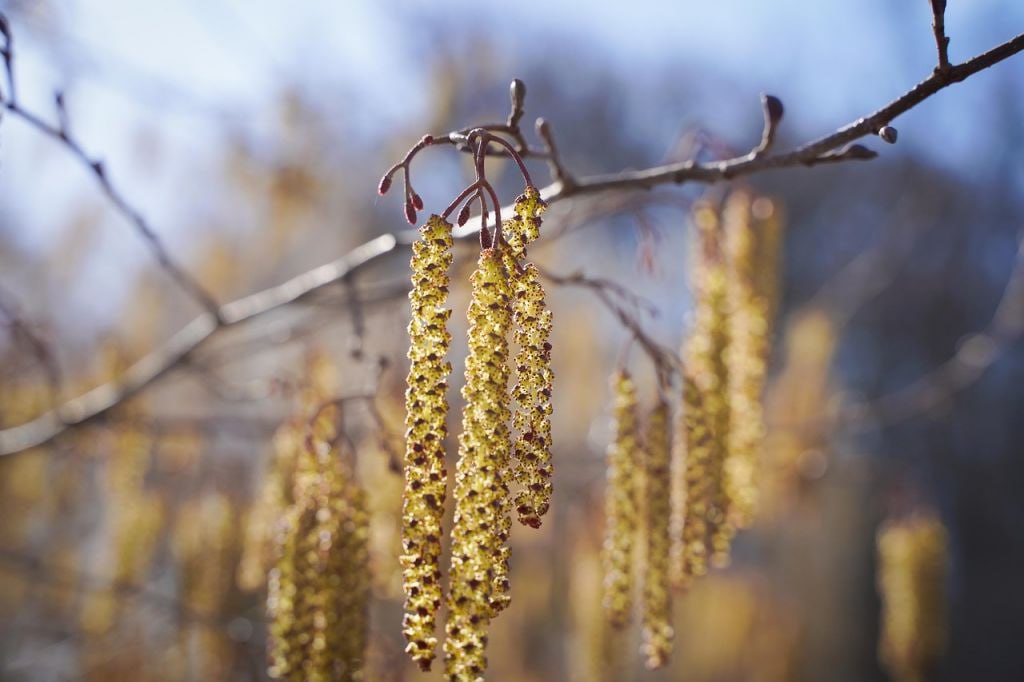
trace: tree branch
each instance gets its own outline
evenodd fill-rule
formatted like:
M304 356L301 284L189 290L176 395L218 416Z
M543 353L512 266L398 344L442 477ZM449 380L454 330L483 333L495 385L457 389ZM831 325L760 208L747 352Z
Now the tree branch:
M135 208L113 184L102 161L91 157L80 142L71 134L63 93L56 93L54 99L58 121L56 126L48 123L40 116L22 107L18 100L15 88L13 38L7 18L0 13L0 30L4 43L0 51L7 79L7 94L0 96L0 106L11 114L60 144L93 175L103 192L114 207L135 229L146 242L151 252L161 267L177 285L196 301L209 313L216 316L218 312L218 305L215 299L203 286L172 258L162 241L139 210Z
M229 303L196 318L163 346L128 369L119 379L100 386L27 423L0 431L0 456L47 443L70 428L93 420L158 380L190 357L193 351L222 328L245 322L276 308L292 303L365 267L401 246L409 246L418 237L415 229L379 236L332 262L302 274L282 284ZM741 157L710 163L685 162L658 166L643 170L579 178L570 185L557 180L540 191L549 205L573 197L608 191L647 190L661 185L691 182L714 183L773 169L869 158L875 153L853 142L868 135L874 135L896 118L938 92L1024 50L1024 33L963 63L933 73L897 99L865 117L859 118L830 134L784 154L758 154L758 147ZM455 231L459 239L476 238L484 222L477 218Z

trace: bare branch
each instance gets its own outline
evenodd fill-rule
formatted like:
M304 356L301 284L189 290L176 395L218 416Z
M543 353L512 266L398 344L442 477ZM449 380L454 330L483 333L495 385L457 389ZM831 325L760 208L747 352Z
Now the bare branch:
M0 431L0 456L46 443L67 430L98 417L167 374L220 329L247 321L281 306L293 303L357 270L361 270L398 247L411 245L418 235L414 229L375 238L334 261L300 275L284 283L231 302L195 319L161 348L137 362L117 381L103 385L25 424ZM580 178L570 187L557 181L541 190L542 197L550 204L573 197L609 191L649 189L662 185L690 182L714 183L773 169L868 158L875 154L863 146L850 144L866 135L874 135L896 118L938 92L1024 50L1024 33L959 65L936 71L897 99L869 115L856 120L826 136L785 153L758 156L755 151L741 157L710 163L685 162L658 166L643 170ZM455 230L459 239L475 238L488 221L477 218ZM493 133L510 132L506 123L481 127ZM452 144L465 137L469 131L453 133L445 141ZM526 150L518 152L522 156L547 156ZM84 161L89 159L77 148Z
M948 52L949 39L945 33L944 15L946 7L946 0L930 0L932 9L933 19L932 26L937 49L937 71L947 71L950 67Z
M22 339L26 342L30 350L36 357L46 374L50 392L51 404L56 405L60 401L63 383L61 368L47 340L35 331L34 325L23 316L21 311L7 291L0 288L0 312L8 319L15 341Z
M535 125L537 134L542 140L545 146L549 168L553 179L565 188L571 189L575 187L575 182L572 176L567 170L562 162L552 133L550 124L543 118L538 118Z
M162 241L139 210L135 208L113 184L103 162L90 156L79 141L72 136L63 94L59 92L55 94L54 98L58 121L56 126L47 123L41 116L22 107L16 95L13 65L13 37L6 18L0 13L0 30L5 42L0 54L3 58L8 84L8 91L5 98L0 102L7 111L65 147L94 177L113 206L135 229L138 234L147 242L149 249L159 264L179 287L195 300L210 314L218 315L218 305L215 299L203 286L172 258Z

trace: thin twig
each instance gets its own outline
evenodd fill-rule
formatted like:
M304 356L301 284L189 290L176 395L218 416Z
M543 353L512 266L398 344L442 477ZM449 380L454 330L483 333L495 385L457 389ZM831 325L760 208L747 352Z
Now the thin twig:
M0 455L9 454L46 443L71 428L100 416L165 375L221 328L241 323L298 300L340 279L350 272L362 269L399 247L411 245L418 236L414 229L375 238L332 262L296 277L284 283L221 306L217 312L199 316L161 347L135 364L119 379L96 388L27 423L0 431ZM874 134L897 117L940 91L1024 50L1024 33L996 47L944 71L936 71L903 95L868 116L857 119L833 133L786 153L760 156L750 154L720 162L700 163L692 161L658 166L644 170L580 178L571 189L558 181L540 191L548 205L568 198L615 190L650 189L661 185L694 182L713 183L771 169L815 165L830 161L841 161L865 157L838 150L865 136ZM461 239L475 238L486 222L476 219L457 229L456 236Z
M15 340L22 339L26 342L30 350L36 357L45 372L50 393L51 404L56 405L60 403L63 384L62 372L59 363L48 342L42 335L36 332L32 323L24 317L20 309L8 292L0 287L0 311L9 322Z
M131 224L146 243L162 269L169 275L176 284L203 307L207 313L217 317L219 308L215 299L202 285L171 257L166 247L141 212L130 203L111 181L103 161L90 156L81 143L71 134L63 96L60 92L55 95L55 103L59 122L57 126L47 123L41 116L22 107L17 97L15 87L13 39L7 19L0 13L0 33L5 41L0 53L3 59L9 89L0 103L5 110L63 146L82 164L95 179L108 199L119 213Z
M944 15L946 7L946 0L930 0L932 9L933 20L932 26L937 49L937 71L947 71L950 67L948 52L949 39L945 33Z

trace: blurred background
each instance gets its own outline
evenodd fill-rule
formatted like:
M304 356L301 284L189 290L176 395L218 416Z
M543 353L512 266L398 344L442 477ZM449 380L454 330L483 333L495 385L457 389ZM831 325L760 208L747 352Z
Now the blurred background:
M894 122L900 141L867 140L878 160L759 174L742 185L771 200L785 222L779 308L766 400L770 428L763 458L761 518L735 544L733 565L703 580L676 604L677 649L668 669L646 673L628 632L621 659L608 667L598 602L604 452L610 432L608 381L629 334L589 290L550 284L548 300L555 314L555 498L541 530L513 532L513 605L493 626L489 680L879 680L875 536L880 520L924 508L938 513L949 532L949 640L934 679L1023 680L1024 568L1024 284L1018 247L1024 223L1024 58L1015 57L933 97ZM175 257L222 302L240 297L332 260L376 235L405 228L399 198L375 194L379 178L420 136L505 118L510 79L527 83L526 120L548 118L567 166L579 176L690 158L713 159L747 151L760 139L759 93L774 93L787 105L778 150L819 137L897 97L931 71L935 57L928 2L524 2L491 6L472 2L165 2L7 0L21 103L56 124L53 92L62 91L71 132L147 219ZM401 250L353 278L216 336L192 360L110 415L45 446L0 459L0 680L264 678L264 596L235 585L244 519L260 488L275 428L290 415L311 348L334 357L343 391L375 390L381 419L355 404L346 423L372 503L373 604L369 680L440 679L414 672L401 653L401 586L397 559L401 480L388 469L388 449L401 439L408 253ZM51 406L46 367L19 321L45 342L60 371L64 399L117 376L202 312L156 265L144 243L67 149L8 114L0 122L0 426L20 424ZM687 185L642 195L585 197L553 207L533 256L551 274L608 276L651 303L657 314L636 310L647 332L665 346L678 347L689 310L687 233L693 201L732 189ZM950 4L946 19L955 63L1024 31L1024 5L1010 0ZM429 211L445 206L472 176L468 159L442 147L419 156L414 177ZM629 359L648 407L656 395L649 362L635 350ZM491 170L506 201L520 190L513 169L496 162ZM183 584L188 560L201 555L208 568L202 587ZM466 282L474 246L459 247L452 281ZM455 285L453 309L465 308L467 288ZM454 342L455 384L466 343ZM529 162L540 184L548 182L544 162Z

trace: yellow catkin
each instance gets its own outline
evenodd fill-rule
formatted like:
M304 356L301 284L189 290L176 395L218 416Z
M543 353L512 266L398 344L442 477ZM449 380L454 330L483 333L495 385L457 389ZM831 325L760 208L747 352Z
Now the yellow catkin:
M730 503L725 484L724 475L730 427L730 411L727 356L729 345L727 298L728 274L722 246L721 227L717 213L709 205L701 205L693 216L697 231L692 272L695 313L693 326L684 350L684 363L690 367L706 416L709 453L706 473L711 490L706 517L713 561L720 566L728 563L729 542L733 534L729 522Z
M536 266L528 264L516 278L513 311L516 325L515 338L519 346L516 362L518 380L512 392L517 408L513 424L519 434L515 446L516 465L514 473L515 481L523 488L515 494L514 505L520 522L534 528L541 526L541 518L548 510L552 493L551 428L553 373L550 360L551 345L549 341L552 325L551 311L545 307L544 293Z
M501 254L491 248L481 252L477 269L472 276L472 294L469 310L469 346L465 374L466 382L462 392L465 402L454 493L456 503L452 536L448 621L445 645L447 679L461 681L480 680L486 667L487 628L491 619L507 605L509 596L507 543L509 528L507 471L510 460L508 338L511 321L509 285Z
M242 556L238 567L237 582L240 588L247 591L259 590L265 587L269 570L273 564L276 550L275 527L280 521L286 508L292 503L294 470L303 440L303 426L301 416L297 416L280 425L273 436L273 455L257 501L249 511L245 532Z
M433 214L420 229L421 238L414 243L411 263L413 288L409 295L411 308L408 387L406 393L406 422L405 483L403 495L402 544L401 562L406 599L403 632L407 642L406 651L423 670L428 670L435 656L437 641L435 633L436 618L442 599L440 579L441 527L447 484L444 443L447 435L446 419L448 408L446 396L447 378L452 366L445 359L451 338L446 326L452 310L446 308L449 280L448 269L452 261L452 225Z
M757 501L756 469L764 434L764 421L761 398L764 382L768 348L767 301L757 289L756 237L751 222L751 201L748 193L737 191L730 195L724 211L724 227L730 264L728 295L729 310L728 389L731 414L728 438L728 457L725 470L725 490L730 502L728 532L749 527L754 517Z
M650 416L646 446L645 475L646 556L643 591L643 618L641 651L648 669L656 669L665 665L671 653L673 636L671 597L669 587L670 538L670 482L669 473L671 444L669 404L660 398Z
M179 590L183 603L200 617L214 619L221 616L230 594L231 571L236 555L235 535L238 518L229 499L224 494L214 493L206 495L200 500L187 503L179 511L172 536L172 547L176 561ZM183 634L186 638L195 630L201 660L193 672L201 679L221 679L229 675L231 644L224 633L205 628L189 628Z
M249 511L244 534L243 547L236 578L239 588L248 591L260 590L266 586L268 573L276 560L279 526L286 510L294 501L294 480L298 458L304 446L308 421L322 404L337 393L337 373L333 360L324 352L314 351L306 358L302 389L299 396L299 408L296 415L278 427L273 438L273 454L257 501Z
M634 571L634 556L639 518L637 488L638 473L641 464L637 428L637 401L635 385L627 372L619 371L612 376L611 383L614 396L613 410L615 422L615 433L607 453L607 476L605 498L605 537L603 549L604 589L604 606L606 617L616 627L624 626L630 619L633 601Z
M881 662L896 682L921 682L932 677L936 665L944 652L948 638L946 588L948 565L947 533L940 520L930 514L919 514L905 519L890 521L882 526L877 536L878 558L878 587L882 602L882 619L879 652Z
M683 404L679 417L676 446L673 451L673 466L677 472L672 478L676 484L672 526L672 563L670 572L673 585L678 588L687 588L692 579L706 574L708 566L708 516L713 488L709 473L712 450L712 442L701 392L690 370L685 369L682 376Z
M535 187L527 187L515 202L515 216L504 223L503 228L508 247L504 253L506 268L512 279L514 338L519 347L515 362L517 381L512 392L515 408L513 425L518 434L514 450L514 480L521 488L514 497L514 505L520 523L536 528L549 508L552 491L551 426L553 375L550 356L551 348L549 340L552 327L552 313L545 305L545 294L537 268L531 263L522 264L528 244L539 237L542 214L547 208Z
M268 610L270 620L270 676L276 679L297 680L361 680L367 638L369 587L368 564L368 521L365 505L365 494L355 480L342 452L334 445L336 414L326 409L309 432L297 465L294 500L281 527L279 558L269 577Z

